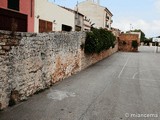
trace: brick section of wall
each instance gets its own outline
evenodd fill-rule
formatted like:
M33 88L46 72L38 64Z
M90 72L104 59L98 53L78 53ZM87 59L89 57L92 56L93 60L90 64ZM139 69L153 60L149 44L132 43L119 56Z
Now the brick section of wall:
M135 40L138 42L139 42L139 35L135 34L120 34L119 39L118 43L119 41L119 46L118 47L119 51L123 51L128 52L136 51L139 49L134 49L132 46L132 41Z
M104 51L98 55L96 54L88 56L89 55L85 55L83 50L81 50L81 44L84 43L86 34L82 32L68 32L44 33L39 34L33 33L17 33L12 37L10 32L0 31L0 48L1 52L0 57L0 109L6 108L9 105L15 104L20 101L27 99L27 97L33 94L46 88L48 88L56 82L68 77L72 75L94 63L95 63L117 51L117 46L113 49L107 50L109 51Z
M85 54L83 50L81 53L81 61L82 65L81 63L81 69L84 69L91 65L96 63L98 61L103 60L103 59L108 57L114 53L118 51L118 44L116 44L114 48L110 48L109 50L106 50L98 54L94 53L96 54L89 55Z

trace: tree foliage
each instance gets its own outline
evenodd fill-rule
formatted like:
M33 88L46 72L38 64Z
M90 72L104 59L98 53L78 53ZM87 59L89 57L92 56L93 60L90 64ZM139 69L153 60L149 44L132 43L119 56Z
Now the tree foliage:
M141 32L141 36L140 41L143 42L147 40L148 40L145 35L145 34L142 30L138 29L134 29L136 30L132 30L131 32Z
M132 46L133 48L137 48L138 47L138 43L137 40L133 40L132 42Z
M112 32L106 30L101 28L101 29L92 28L91 32L87 32L87 35L85 43L85 53L89 53L87 54L94 53L100 53L101 51L109 49L110 47L114 47L115 42L116 38L112 33Z

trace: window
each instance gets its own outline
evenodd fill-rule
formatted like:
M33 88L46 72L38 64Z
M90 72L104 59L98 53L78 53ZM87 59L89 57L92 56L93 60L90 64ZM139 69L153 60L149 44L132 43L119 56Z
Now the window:
M11 9L19 11L19 0L8 0L8 8Z
M51 32L52 30L52 22L47 21L39 19L39 31L40 33L45 32Z
M5 30L12 31L10 30L22 32L27 32L27 15L16 12L9 10L1 8L0 9L0 30Z
M62 24L62 31L69 31L67 32L72 31L72 27L67 25Z
M79 26L75 26L75 31L81 31L81 27Z

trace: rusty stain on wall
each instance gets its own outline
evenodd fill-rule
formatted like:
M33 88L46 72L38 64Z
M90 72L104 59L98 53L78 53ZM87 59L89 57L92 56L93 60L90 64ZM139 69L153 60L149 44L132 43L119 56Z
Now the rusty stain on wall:
M115 48L104 51L99 54L87 55L84 52L81 48L82 41L85 41L86 34L83 32L66 32L44 33L18 33L20 32L15 33L14 39L9 35L12 33L5 31L0 31L0 85L1 83L0 92L0 109L6 108L8 106L11 99L16 103L20 101L25 100L29 97L28 96L32 95L49 87L55 83L64 79L101 60L107 57L117 51L118 48L116 44ZM8 41L13 41L12 44L8 44L10 49L4 50L4 45L5 47ZM14 97L12 90L17 91L19 97Z

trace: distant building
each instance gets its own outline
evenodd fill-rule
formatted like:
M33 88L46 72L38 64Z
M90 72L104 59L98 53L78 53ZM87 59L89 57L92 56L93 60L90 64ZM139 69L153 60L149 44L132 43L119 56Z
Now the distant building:
M75 21L74 20L75 27L75 31L83 31L84 19L84 15L75 10L69 9L71 8L61 7L63 8L73 13L74 13L74 17Z
M160 38L156 37L158 38L152 38L152 42L160 42Z
M75 22L74 20L75 27L75 31L90 31L91 27L91 23L89 19L87 19L87 17L82 14L77 10L73 10L69 8L63 7L61 8L63 8L73 13L74 13L75 17Z
M86 0L86 1L79 3L78 4L75 9L77 10L78 8L78 11L89 18L91 22L92 22L94 27L99 28L104 28L110 30L111 30L112 19L113 14L105 7L99 5L98 2L94 2L93 0Z
M121 32L119 29L111 27L111 30L114 35L114 36L119 37L119 36Z
M35 0L35 17L34 19L35 23L34 28L35 32L42 32L59 31L73 31L75 30L75 26L74 22L75 20L75 14L57 5L50 2L47 1L49 0Z
M18 31L27 32L34 32L34 0L0 0L0 30Z
M83 30L86 31L90 31L92 26L92 21L91 23L90 19L85 16L84 17L84 25Z
M139 39L139 35L137 34L123 33L121 33L119 37L118 43L119 47L119 51L123 51L128 52L137 51L138 49L138 46L137 47L137 48L135 48L132 46L133 42L135 42L136 40L137 44L140 44L138 43Z
M85 15L81 14L78 10L73 10L68 8L62 7L50 2L47 0L1 0L0 5L0 30L18 31L23 32L35 32L39 33L43 32L60 31L89 31L91 27L92 23L90 19L88 19Z
M159 46L160 46L160 37L155 37L157 38L152 38L152 43L150 43L152 47L152 45L156 46L154 45Z

